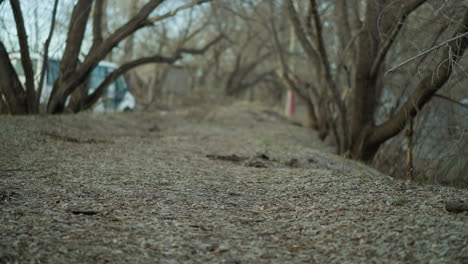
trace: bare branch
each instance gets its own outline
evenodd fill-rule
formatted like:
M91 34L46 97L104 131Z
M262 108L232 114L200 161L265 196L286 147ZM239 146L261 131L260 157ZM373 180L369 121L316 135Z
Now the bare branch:
M348 57L351 52L349 52L349 51L355 43L360 34L362 34L364 30L361 28L351 37L341 53L341 56L337 67L335 68L337 69L336 76L339 76L345 65L346 61L346 57Z
M293 91L304 100L307 101L311 101L311 96L309 96L309 92L313 94L314 96L318 95L318 92L316 88L309 83L306 83L301 80L295 75L291 73L277 71L276 73L277 75L283 82L287 87Z
M19 0L10 0L11 6L13 11L18 37L20 48L21 58L21 62L24 70L26 91L27 96L28 110L31 114L37 111L35 106L36 98L36 94L34 84L34 73L29 51L28 38L25 27L22 13L20 5Z
M184 53L196 55L199 55L205 53L208 49L219 41L224 38L224 35L219 35L219 36L208 43L202 48L200 49L194 49L182 48L178 50L175 52L175 56L179 56Z
M149 25L161 20L171 17L175 15L179 12L185 9L187 9L207 2L211 2L213 0L198 0L181 6L163 15L152 18L147 19L146 24L147 25Z
M183 48L176 51L173 55L169 57L158 55L151 56L138 59L124 64L110 74L106 78L92 94L87 97L83 107L84 109L88 109L94 105L104 93L106 88L113 82L121 75L136 67L146 64L151 63L161 63L172 64L178 60L182 58L182 54L189 54L198 55L202 54L208 50L212 46L224 37L221 35L216 38L208 43L200 49L195 49Z
M465 104L451 98L440 94L435 94L434 97L440 98L455 104L464 108L467 108L468 110L468 104Z
M276 48L276 54L278 55L281 66L284 72L288 72L289 70L288 64L286 63L286 59L284 55L284 51L282 47L279 39L278 32L276 25L275 19L272 15L269 21L271 25L271 31L273 36L274 46L275 50Z
M8 111L13 114L27 114L26 101L26 95L12 64L9 58L8 53L6 49L1 40L0 41L0 70L0 90L0 96L4 96L6 100L5 100L8 107Z
M353 29L357 29L362 28L363 24L363 21L361 20L360 9L361 0L352 0L351 7L352 5L352 7L348 14L349 14L350 18L350 24L351 24ZM348 2L351 0L345 0L344 1Z
M97 0L95 3L94 7L93 22L93 46L98 45L103 42L102 29L103 9L103 5L106 0Z
M313 40L317 38L317 37L314 32L313 25L314 9L314 7L310 2L305 21L305 25L306 30L307 34L308 32L309 38Z
M165 0L151 0L141 8L139 12L129 21L118 29L112 34L98 47L86 57L86 59L77 72L75 72L76 77L69 80L65 85L64 97L62 97L62 105L64 102L64 98L73 92L73 91L79 84L83 82L86 77L102 58L114 47L122 40L135 32L141 28L150 25L155 22L173 16L178 12L184 9L200 4L212 1L210 0L199 0L175 9L167 14L151 19L147 19L151 12L161 4Z
M385 74L386 75L407 64L431 52L442 47L443 46L459 39L464 38L468 36L468 32L465 32L465 33L458 35L440 43L432 47L421 52L415 56L401 63L400 63L386 71Z
M210 21L208 18L205 22L196 29L191 32L190 32L184 36L183 40L182 38L182 43L186 43L192 39L201 32L209 25ZM187 31L189 31L189 27L187 27Z
M386 37L385 41L378 51L371 68L370 73L371 78L375 77L387 54L404 24L407 17L427 0L416 0L406 4L402 9L402 11L397 21L393 23L393 27L388 37Z
M322 31L322 22L318 12L318 8L317 4L315 0L310 0L311 10L314 21L315 31L317 36L318 48L321 61L323 68L325 71L325 76L327 80L330 84L333 82L331 74L330 65L328 57L328 54L325 48L325 44ZM332 91L333 95L339 97L339 93L337 93L337 89L336 91Z
M292 0L287 0L286 2L289 18L292 24L297 37L301 44L304 50L312 62L318 62L320 57L317 50L313 48L313 46L311 42L307 39L304 31L302 27L302 24L298 17L297 11L294 7Z
M329 60L327 51L325 47L325 43L323 35L322 22L318 10L318 6L315 0L309 0L312 8L315 30L318 39L317 41L318 43L319 55L322 66L327 83L327 87L330 91L332 95L332 98L339 110L339 115L341 126L343 130L345 135L343 138L343 145L346 146L348 145L348 141L347 136L348 132L348 126L346 117L346 113L347 109L334 80L331 73L331 68ZM342 148L341 144L338 144L338 148ZM337 141L339 140L337 137Z
M336 22L338 27L338 31L337 33L339 34L341 47L343 48L347 45L344 43L348 42L353 34L353 32L350 25L348 10L350 10L350 8L348 4L349 0L338 0L336 5L337 13L334 17L338 20Z
M50 113L55 113L63 111L67 96L72 92L75 87L61 88L64 86L66 87L66 83L70 78L75 78L76 70L79 60L79 55L84 37L88 18L90 13L93 1L85 0L79 0L73 9L68 30L66 47L60 65L60 72L58 80L55 83L48 103L47 110Z
M123 61L127 61L133 58L134 48L135 38L133 34L126 39L124 47L124 52ZM137 14L138 10L139 1L132 1L130 5L130 9L128 14L130 19L135 15Z
M274 70L270 70L257 75L252 81L242 84L241 85L236 91L239 92L244 91L256 85L261 82L266 80L267 77L276 75Z
M52 39L54 31L59 0L55 0L52 13L51 22L49 33L44 45L43 49L44 51L43 59L41 69L40 78L38 86L38 89L36 101L36 105L39 105L40 99L42 93L43 85L45 79L45 75L48 65L49 58L48 57L50 43Z
M91 9L92 1L84 0L79 0L73 9L72 16L70 20L70 24L68 29L67 42L65 49L63 58L61 62L61 75L66 75L73 74L79 59L78 60L79 53L81 49L82 43L85 33L87 22ZM69 76L62 76L63 78L67 78ZM68 70L68 72L64 71Z
M430 74L424 78L416 89L399 111L388 120L379 126L375 128L370 136L369 140L372 145L378 145L397 134L405 127L406 123L410 118L414 118L422 107L431 100L431 99L436 93L449 79L453 70L453 65L461 60L463 54L468 47L468 10L466 10L463 21L459 28L455 34L455 37L451 38L452 41L447 42L448 46L446 50L447 57L442 59L438 67Z
M63 58L61 64L61 74L53 89L47 109L48 112L53 113L62 112L65 107L65 103L66 99L79 85L85 81L87 77L97 64L122 40L139 29L145 26L145 21L152 11L161 4L165 0L152 0L146 3L135 16L124 25L119 28L91 52L88 55L77 71L76 66L78 59L78 53L81 47L84 34L84 29L91 9L92 1L86 0L80 0L74 8L67 38L67 43L73 43L66 46Z
M410 1L408 0L403 2L402 13L407 15L409 14L420 6L426 2L428 1L426 0L416 0Z
M313 97L317 98L318 94L317 89L310 83L306 83L301 80L295 75L290 73L277 71L276 74L286 87L290 89L304 101L307 107L307 112L311 122L309 125L314 128L318 129L318 118L319 120L318 114L319 114L316 110L312 99Z
M262 63L274 53L270 51L256 58L256 60L245 66L241 68L240 64L236 64L235 70L231 72L229 77L227 81L225 90L228 95L233 95L238 93L246 87L242 83L243 80L247 79L248 75L252 72Z

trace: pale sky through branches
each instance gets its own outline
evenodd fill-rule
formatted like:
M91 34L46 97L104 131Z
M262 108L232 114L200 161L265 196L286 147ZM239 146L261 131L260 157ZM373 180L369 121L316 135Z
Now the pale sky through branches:
M32 52L42 53L43 44L48 34L50 26L54 0L25 0L20 2L25 22L25 26L28 36L29 47ZM51 57L60 57L65 46L67 28L72 10L74 1L62 0L59 3L56 21L56 26L49 52ZM19 46L18 42L15 22L9 1L5 1L0 7L0 39L7 48L10 53L19 52ZM119 26L125 23L128 19L127 11L128 3L120 0L108 0L107 11L108 28L104 28L104 32L113 31ZM156 28L158 23L168 23L168 32L170 37L176 37L187 22L186 15L190 10L183 10L175 16L166 20L155 24ZM151 16L151 17L163 14L188 2L185 0L170 0L162 4ZM92 39L92 30L91 25L88 25L85 39L82 49L83 55L90 48ZM155 30L150 27L140 30ZM89 23L92 23L92 16L90 16ZM138 38L138 31L134 37Z

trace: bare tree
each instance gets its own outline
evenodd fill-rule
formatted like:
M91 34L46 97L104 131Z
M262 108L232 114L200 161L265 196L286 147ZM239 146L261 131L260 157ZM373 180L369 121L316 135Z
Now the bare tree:
M382 144L403 130L407 122L416 116L419 110L427 104L449 79L455 65L459 63L465 50L468 46L468 9L464 7L465 13L453 31L451 40L437 48L442 51L439 60L434 62L432 69L428 71L395 113L378 125L376 121L377 113L385 87L384 80L385 65L389 52L398 47L400 31L408 24L408 17L428 1L424 0L402 1L390 1L384 0L370 1L362 8L365 12L361 22L358 6L351 7L347 1L342 0L334 2L310 0L308 10L303 20L297 11L292 0L288 0L287 4L290 20L300 43L311 62L313 73L316 78L314 84L303 85L311 102L325 102L325 107L316 107L315 117L327 121L316 124L327 133L333 135L339 153L349 153L353 158L367 161L371 161ZM341 18L336 18L333 26L337 29L338 48L327 44L326 38L330 36L329 32L325 33L323 28L326 24L323 17L320 13L324 6L331 6ZM349 88L341 80L351 79ZM283 75L291 79L291 73L285 72ZM348 52L356 55L346 57ZM325 98L316 98L325 95ZM327 24L332 22L328 19Z
M150 14L162 4L165 0L152 0L143 5L131 19L104 38L102 32L103 6L104 1L79 0L73 8L68 29L67 39L63 56L60 65L59 77L55 83L47 107L47 113L64 113L67 98L85 82L91 72L97 65L110 51L125 39L141 29L173 16L182 10L211 1L212 0L198 0L192 1L160 16L150 17ZM9 60L8 54L2 42L0 45L0 65L5 66L0 69L0 75L13 75L13 77L3 78L0 84L0 91L6 102L10 113L33 113L37 112L36 102L37 98L36 90L34 86L34 79L24 23L18 0L10 0L17 27L21 53L21 60L26 76L26 90L19 81ZM91 47L82 63L79 58L85 36L85 31L92 8L95 3L93 17L93 38ZM75 103L75 111L81 110L82 103L89 105L90 100L84 87L79 96L79 103ZM184 49L189 52L192 49ZM93 98L97 95L91 95Z
M278 66L276 61L275 50L271 37L270 19L277 18L270 7L273 1L269 0L254 1L250 0L240 1L219 1L213 6L214 12L212 23L208 26L224 33L227 39L223 44L212 50L198 66L202 69L200 84L205 87L218 87L222 85L223 89L219 92L224 96L241 98L247 96L251 99L261 100L265 101L265 97L259 96L255 98L254 93L263 94L270 98L277 97L279 86L275 72ZM277 23L283 26L287 20L281 18ZM281 95L281 88L278 93ZM281 34L284 31L282 27Z
M178 60L182 58L183 54L190 54L197 55L202 54L212 46L222 39L223 36L219 36L208 43L203 47L199 49L191 49L183 48L176 50L175 54L170 57L165 57L160 55L156 55L148 57L140 58L124 64L117 69L109 75L106 78L96 89L93 93L89 95L84 103L84 109L88 109L92 106L97 102L104 92L107 86L117 79L117 77L138 66L150 63L164 63L171 64Z

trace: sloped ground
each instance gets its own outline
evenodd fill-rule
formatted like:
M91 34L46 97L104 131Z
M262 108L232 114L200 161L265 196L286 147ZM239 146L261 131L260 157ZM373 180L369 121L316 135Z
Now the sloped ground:
M456 214L444 210L444 201L468 198L468 190L434 186L405 185L360 164L335 156L306 129L290 123L274 112L249 105L236 105L209 109L198 108L168 113L99 115L83 114L70 116L0 117L0 263L468 263L468 219L467 212Z

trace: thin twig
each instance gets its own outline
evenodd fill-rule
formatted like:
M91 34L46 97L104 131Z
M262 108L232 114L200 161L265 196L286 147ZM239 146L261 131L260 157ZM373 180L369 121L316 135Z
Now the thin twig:
M167 13L160 16L155 17L148 19L147 18L146 24L152 24L158 21L171 17L175 15L180 11L190 8L194 6L202 4L207 2L211 2L213 0L197 0L197 1L186 4L179 7Z
M43 90L43 86L45 79L45 74L48 69L49 58L48 57L49 52L49 48L53 35L56 22L56 17L58 6L58 4L59 0L55 0L54 3L52 14L51 23L48 35L43 47L44 53L43 59L41 67L40 78L38 86L38 90L36 98L36 106L39 106L40 102L40 100Z
M426 54L443 46L451 42L464 37L467 36L468 36L468 32L465 32L465 33L449 39L443 42L438 44L435 46L430 48L407 60L393 67L385 72L385 76L386 75L391 72L392 72L398 68L402 67L402 66L407 64L417 59L422 56L426 55Z
M462 103L446 96L439 94L435 94L434 97L437 97L448 101L458 105L465 108L468 108L468 104Z

